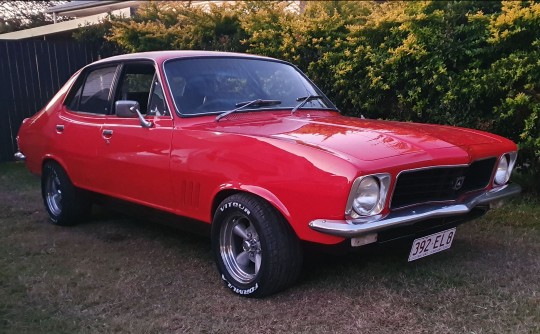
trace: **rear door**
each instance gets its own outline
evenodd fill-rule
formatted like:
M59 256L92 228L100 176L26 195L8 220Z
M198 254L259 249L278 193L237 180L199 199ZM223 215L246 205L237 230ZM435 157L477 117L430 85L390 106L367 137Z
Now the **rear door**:
M152 122L152 126L148 128L142 127L138 118L121 118L116 116L114 106L111 114L105 117L104 123L101 129L101 145L99 145L98 154L107 171L102 179L100 186L107 194L165 210L173 211L172 181L170 175L170 157L173 122L173 118L166 105L161 86L153 62L134 62L123 64L112 103L123 100L137 101L146 120Z
M118 68L116 64L86 69L75 83L65 101L54 128L55 133L53 146L58 150L54 153L59 161L64 165L72 181L79 187L99 191L99 181L103 172L98 154L98 148L101 143L101 129L104 123L107 113L109 113L112 106L112 88Z

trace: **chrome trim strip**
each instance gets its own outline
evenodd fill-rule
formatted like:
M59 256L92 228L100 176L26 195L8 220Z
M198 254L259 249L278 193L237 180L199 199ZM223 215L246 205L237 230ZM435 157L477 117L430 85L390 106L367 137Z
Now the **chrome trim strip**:
M19 151L14 154L14 156L15 160L20 161L25 161L26 159L25 155L21 152Z
M519 194L522 188L516 184L508 184L468 198L462 203L458 204L424 205L418 206L404 210L399 210L391 213L382 219L376 221L346 220L333 220L317 219L310 222L309 225L312 229L326 234L350 238L384 230L394 227L405 225L409 225L419 221L435 218L454 216L468 213L477 206L483 205Z

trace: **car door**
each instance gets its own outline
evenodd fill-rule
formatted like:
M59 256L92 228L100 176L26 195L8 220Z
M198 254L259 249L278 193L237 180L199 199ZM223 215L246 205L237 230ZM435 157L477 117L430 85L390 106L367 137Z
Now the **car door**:
M134 62L124 64L121 70L113 101L137 101L144 118L151 123L151 127L143 127L138 117L124 118L116 116L114 108L111 114L107 115L101 130L101 143L98 152L107 172L101 181L101 188L110 195L172 212L173 206L172 181L170 177L170 157L173 120L171 113L167 109L162 89L155 70L154 64L150 62Z
M100 191L98 180L103 176L103 172L98 154L98 148L101 143L101 129L112 104L111 94L113 82L117 73L118 67L117 63L104 66L89 68L82 72L79 78L71 89L59 113L59 117L54 125L55 136L54 136L56 152L54 152L57 158L65 167L72 181L79 187L96 191Z

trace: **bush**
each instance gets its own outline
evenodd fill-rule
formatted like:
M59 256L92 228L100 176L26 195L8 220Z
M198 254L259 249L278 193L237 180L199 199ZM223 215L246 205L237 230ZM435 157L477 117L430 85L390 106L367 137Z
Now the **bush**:
M260 54L288 60L299 66L329 95L346 115L456 125L491 131L510 138L519 144L521 170L540 180L540 8L540 4L533 1L497 1L475 2L471 1L377 2L321 1L305 2L305 10L301 12L292 8L290 2L276 1L247 1L219 6L212 4L206 9L173 2L151 2L141 7L132 21L112 18L107 39L129 52L165 49L195 49L236 51Z
M192 7L189 2L150 2L141 6L133 20L128 21L124 20L112 19L112 27L107 39L116 43L129 52L149 51L173 49L193 49L231 51L245 51L245 47L239 41L245 36L238 17L240 13L237 5L226 3L220 6L210 3L207 9L200 7Z

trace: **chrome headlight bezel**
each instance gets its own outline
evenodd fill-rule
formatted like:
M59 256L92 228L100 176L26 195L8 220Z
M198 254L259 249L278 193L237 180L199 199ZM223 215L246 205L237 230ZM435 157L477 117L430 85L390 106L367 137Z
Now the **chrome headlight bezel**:
M382 173L378 174L372 174L359 177L353 182L347 203L345 213L346 217L353 219L364 217L370 217L378 215L383 211L388 193L391 179L391 175L387 173ZM374 197L373 204L369 204L368 197ZM367 205L367 208L362 208L360 204ZM378 189L379 190L375 191L374 190L375 183ZM366 198L360 199L363 195Z
M517 152L510 152L504 154L499 157L495 171L493 177L493 186L501 186L508 183L516 161L517 157Z

